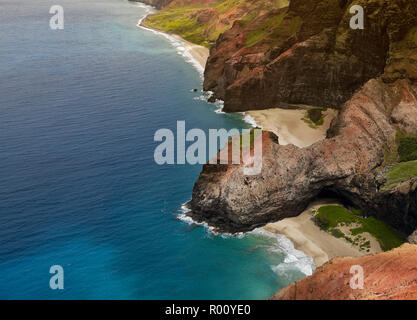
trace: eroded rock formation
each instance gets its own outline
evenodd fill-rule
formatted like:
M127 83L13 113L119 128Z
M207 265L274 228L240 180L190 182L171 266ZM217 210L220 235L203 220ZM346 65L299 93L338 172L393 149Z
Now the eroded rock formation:
M242 166L230 165L206 165L195 185L190 205L193 218L207 221L222 230L233 231L249 230L264 223L298 215L312 199L325 190L331 191L365 212L388 222L398 229L410 234L417 226L417 177L413 177L392 188L383 188L384 181L381 177L387 168L386 155L396 148L395 142L397 130L407 133L416 133L417 124L417 1L391 0L354 1L366 9L366 30L352 30L349 26L349 7L352 1L319 1L291 0L289 8L266 13L248 27L237 20L230 30L221 35L211 52L206 71L205 89L214 91L217 97L224 98L226 111L239 111L256 108L275 107L295 103L341 108L340 114L329 130L327 139L302 150L292 145L281 146L270 139L263 146L263 170L259 176L244 176ZM271 16L281 21L277 29L270 31L252 46L248 46L252 31L267 23Z
M371 80L342 107L339 117L333 125L327 139L306 148L299 148L292 145L282 146L271 140L263 143L263 164L262 173L257 176L244 176L243 166L233 165L205 165L203 171L195 185L192 200L190 204L195 218L208 221L222 229L230 231L248 230L268 222L298 215L322 190L330 190L367 212L388 222L393 226L407 232L413 231L417 225L416 177L390 190L382 191L380 183L377 178L383 165L385 153L395 141L396 129L393 125L389 110L393 112L405 104L417 108L416 92L417 86L404 79L388 85L376 80Z

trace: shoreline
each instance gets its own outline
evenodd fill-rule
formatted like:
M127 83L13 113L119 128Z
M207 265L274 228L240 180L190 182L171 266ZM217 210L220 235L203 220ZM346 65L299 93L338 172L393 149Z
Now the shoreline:
M198 45L194 44L190 42L178 35L166 32L165 31L150 27L143 24L143 20L147 17L147 15L138 21L137 26L142 28L164 36L170 40L174 39L179 42L184 46L184 54L189 53L191 59L198 64L201 69L201 73L204 74L204 70L209 56L209 49L205 47Z
M338 205L337 201L327 200L321 200L311 203L307 209L297 217L283 219L277 222L267 224L263 227L266 231L284 235L293 242L295 248L303 252L313 258L316 268L337 257L358 257L382 252L381 248L374 238L370 238L371 242L371 248L370 252L361 251L350 243L344 239L338 238L327 232L320 229L312 219L313 216L312 211L323 205Z
M260 229L276 235L282 235L288 239L293 243L295 249L300 251L312 258L316 267L319 267L333 258L340 256L344 256L359 257L367 254L360 251L345 240L339 239L320 229L311 219L311 209L321 205L316 202L311 204L306 210L297 217L284 219L274 223L269 223ZM271 109L247 111L243 113L245 120L253 126L259 126L266 130L274 132L279 138L280 145L293 144L299 147L306 147L324 139L331 122L337 115L337 111L329 109L323 114L325 115L323 124L315 128L311 128L307 123L302 120L306 111L305 109L282 109L277 108ZM209 49L192 43L184 39L177 34L173 34L144 25L143 22L147 15L138 21L137 26L163 36L173 43L178 48L178 42L185 48L178 53L192 60L191 63L195 66L197 65L202 76L204 76L204 71L209 54ZM195 221L186 221L180 218L183 222L191 223ZM211 230L208 225L196 223L202 225Z

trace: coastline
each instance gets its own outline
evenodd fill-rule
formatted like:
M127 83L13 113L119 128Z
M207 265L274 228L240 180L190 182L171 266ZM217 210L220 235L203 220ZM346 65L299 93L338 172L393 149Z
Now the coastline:
M188 58L192 59L195 65L197 64L199 68L199 71L203 74L209 55L209 49L205 47L194 44L186 40L180 36L176 34L172 34L158 29L147 26L143 24L143 20L147 17L146 16L138 21L137 26L142 28L164 36L175 43L175 40L183 45L184 49L183 55L187 56L188 53Z
M332 259L340 256L347 257L358 257L382 252L381 248L374 238L370 237L371 247L369 252L361 251L350 243L343 239L335 237L329 233L320 229L312 220L313 215L311 211L317 209L323 205L329 205L338 204L334 201L326 200L320 200L311 204L303 213L296 217L292 218L287 218L274 223L270 223L263 227L266 231L278 234L282 234L292 241L296 249L301 251L313 258L316 267L320 266Z
M319 267L333 258L343 256L359 257L368 254L361 251L345 240L339 239L322 230L312 221L311 210L323 203L311 203L303 213L294 218L287 218L275 223L269 223L260 229L269 233L283 236L291 241L295 248L313 259L315 266ZM306 109L276 109L257 110L244 112L244 120L254 126L259 126L266 130L274 132L278 136L280 145L293 144L302 148L324 139L331 122L337 115L337 111L330 109L324 112L324 121L322 125L315 128L310 127L308 123L302 120L305 115ZM178 53L189 59L192 64L204 75L204 71L209 54L209 49L192 43L175 34L168 33L164 31L149 27L143 24L144 17L138 22L137 26L163 36L169 40L177 49L181 47ZM213 232L213 228L204 223L197 223L185 215L181 215L179 219L189 224L193 223L204 226L209 232Z
M205 47L194 44L184 39L178 35L172 34L168 34L171 36L184 43L186 49L192 56L200 65L204 70L206 65L209 55L209 49Z

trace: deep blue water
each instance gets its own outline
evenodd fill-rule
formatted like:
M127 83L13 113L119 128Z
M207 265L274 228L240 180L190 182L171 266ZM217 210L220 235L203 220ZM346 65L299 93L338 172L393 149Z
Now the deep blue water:
M153 159L155 131L161 128L175 128L177 120L185 120L188 128L248 128L239 115L217 114L215 105L196 99L201 93L192 93L190 89L201 88L201 77L195 68L185 61L166 38L135 26L137 22L146 12L140 5L122 0L60 0L65 12L65 29L52 31L49 27L49 9L56 1L0 0L0 299L40 299L265 299L279 289L304 275L297 269L303 262L287 252L289 244L255 234L234 238L210 235L205 228L191 226L177 219L180 206L190 199L193 185L202 166L157 166ZM50 290L49 285L49 268L56 263L64 268L65 290Z

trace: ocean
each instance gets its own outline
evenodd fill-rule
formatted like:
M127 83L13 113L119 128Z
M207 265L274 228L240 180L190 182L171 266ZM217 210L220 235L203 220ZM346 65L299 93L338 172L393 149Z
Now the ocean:
M63 30L51 30L49 9L56 1L1 0L0 6L0 299L266 299L281 288L311 272L313 265L311 259L295 249L288 239L258 230L244 235L234 236L213 234L206 228L179 219L183 204L190 199L193 185L201 170L201 166L182 165L160 166L154 162L154 133L161 128L175 129L177 121L185 121L187 129L249 128L242 115L218 113L221 105L207 103L201 91L202 73L181 45L162 35L137 27L138 21L149 12L150 7L124 0L61 0L65 22ZM64 271L64 290L52 290L49 285L52 265L61 265Z

